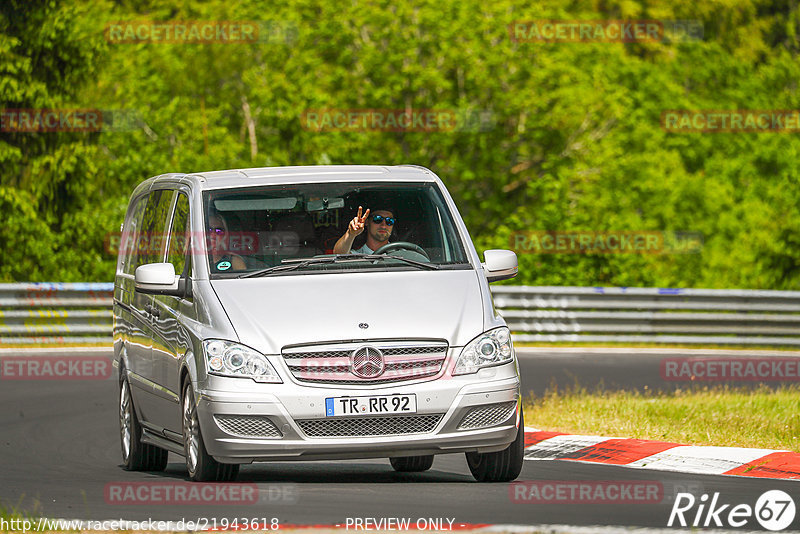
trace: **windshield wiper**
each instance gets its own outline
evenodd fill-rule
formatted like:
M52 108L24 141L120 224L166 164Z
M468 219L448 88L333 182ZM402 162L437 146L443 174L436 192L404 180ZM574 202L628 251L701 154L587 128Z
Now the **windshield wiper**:
M407 258L400 256L379 254L381 255L365 255L371 259L392 259L399 260L418 267L430 270L438 270L439 266L434 264L428 263Z
M307 258L289 258L281 260L281 264L241 275L237 278L246 278L263 276L278 272L283 272L295 270L309 265L334 263L341 260L358 259L372 256L365 254L339 254L337 255L330 255Z
M327 256L329 257L285 259L281 261L281 264L240 275L238 278L246 278L262 276L277 272L291 271L308 265L315 264L332 263L336 261L337 256Z
M356 253L351 254L343 254L323 256L308 258L293 258L281 260L281 264L241 275L237 278L245 278L265 276L275 273L293 271L310 265L335 263L344 260L378 260L390 258L402 261L425 269L436 270L440 267L436 265L430 264L393 255L379 255Z

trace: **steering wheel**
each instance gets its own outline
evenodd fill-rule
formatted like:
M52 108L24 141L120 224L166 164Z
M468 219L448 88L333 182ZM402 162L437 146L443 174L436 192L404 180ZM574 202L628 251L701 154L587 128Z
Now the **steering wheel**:
M397 241L399 242L389 243L382 246L373 252L373 254L386 254L395 250L400 249L409 250L423 255L428 262L430 262L430 258L424 249L418 245L409 242Z

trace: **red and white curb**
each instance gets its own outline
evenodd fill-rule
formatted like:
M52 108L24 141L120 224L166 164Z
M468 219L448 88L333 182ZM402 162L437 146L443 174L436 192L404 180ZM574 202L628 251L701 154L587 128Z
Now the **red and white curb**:
M637 468L700 474L745 476L749 477L800 480L800 453L780 450L727 447L682 445L678 443L607 437L574 435L557 432L547 432L525 427L525 460L562 460L592 463L598 463Z

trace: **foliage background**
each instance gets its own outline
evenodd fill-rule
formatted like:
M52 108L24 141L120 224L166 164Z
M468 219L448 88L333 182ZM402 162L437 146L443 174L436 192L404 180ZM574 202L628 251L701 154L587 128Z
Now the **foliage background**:
M799 12L794 0L687 1L601 0L527 2L519 0L367 1L285 0L269 1L107 0L6 0L0 3L0 108L96 108L132 111L141 119L132 130L85 133L0 133L0 281L111 281L115 259L105 251L104 238L119 229L130 192L137 183L153 174L260 166L341 163L420 164L432 168L448 185L479 249L508 247L511 233L518 230L652 230L701 232L706 240L700 253L652 255L520 255L520 275L513 283L544 285L596 285L797 289L800 285L800 142L795 135L774 133L677 134L663 131L659 118L664 109L800 109ZM702 41L651 43L515 43L509 38L508 23L540 19L649 19L702 21L705 35ZM315 132L300 127L303 110L323 108L407 108L492 110L493 128L475 132ZM194 20L268 20L298 30L282 42L191 44L110 44L103 33L108 22L134 20Z

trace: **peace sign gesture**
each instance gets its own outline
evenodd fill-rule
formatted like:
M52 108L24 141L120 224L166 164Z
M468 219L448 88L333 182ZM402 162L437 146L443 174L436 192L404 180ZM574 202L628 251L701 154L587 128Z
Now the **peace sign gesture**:
M353 237L357 236L364 231L365 225L370 212L368 208L362 217L362 208L363 207L359 206L357 216L352 219L349 224L348 229L348 233Z

